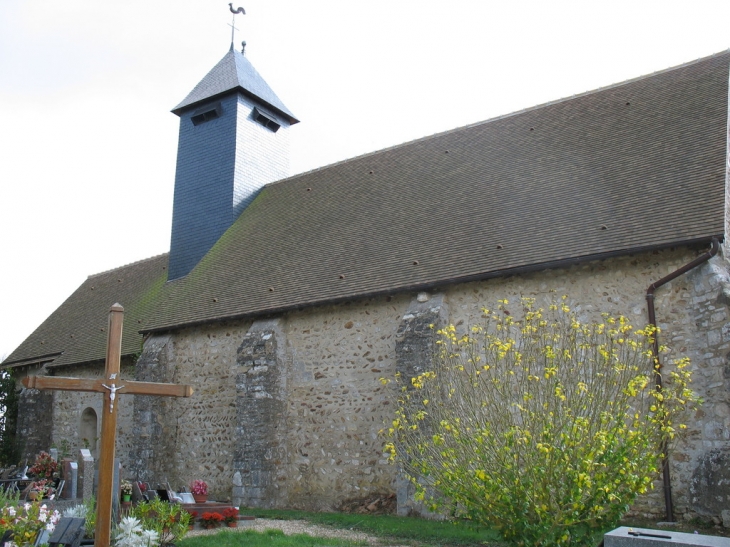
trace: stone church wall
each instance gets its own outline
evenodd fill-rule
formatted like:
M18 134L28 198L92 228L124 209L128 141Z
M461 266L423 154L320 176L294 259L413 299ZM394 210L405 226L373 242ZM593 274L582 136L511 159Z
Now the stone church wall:
M137 436L129 454L131 478L162 484L168 482L174 488L189 487L192 480L203 479L209 483L211 499L230 499L231 494L233 441L235 433L235 375L236 351L247 329L247 324L225 324L179 331L173 336L152 336L145 342L144 350L137 363L137 379L146 381L169 382L193 385L194 393L191 398L136 397L133 426Z
M373 493L392 493L395 470L387 464L378 432L392 413L394 407L378 378L395 374L395 349L398 326L409 304L410 295L399 295L353 302L290 314L285 317L289 366L287 372L287 421L286 468L279 482L285 495L280 501L288 506L324 510L335 510L346 500L364 498Z
M636 326L646 324L646 287L695 258L701 250L677 249L587 263L561 269L451 286L439 292L385 296L295 312L256 322L238 322L185 329L164 339L148 340L139 363L143 365L149 348L166 380L192 384L197 392L192 398L159 402L134 417L137 430L142 422L159 426L154 436L137 438L164 451L142 462L139 471L179 486L197 477L208 481L216 497L244 505L336 510L346 501L396 492L405 512L418 509L409 507L394 467L387 465L378 432L392 415L393 404L377 379L417 368L433 342L433 333L424 328L429 322L454 323L460 330L480 320L480 307L505 297L516 304L521 295L547 298L551 290L568 295L583 319L597 318L602 311L625 314ZM673 349L663 360L668 367L672 356L690 355L695 373L694 388L707 402L690 420L688 439L679 444L671 459L676 517L719 516L718 503L730 503L730 481L725 477L730 459L730 367L727 360L730 346L726 262L720 256L657 290L655 301L662 342ZM653 491L636 502L634 512L662 516L664 509L661 480Z
M687 439L677 444L670 459L675 517L719 516L718 505L708 500L715 500L728 506L730 502L730 481L717 480L721 475L727 479L728 471L720 471L722 463L730 463L730 420L727 413L730 400L730 375L727 361L730 345L730 319L724 289L729 290L725 260L717 257L657 290L655 296L656 318L661 331L660 343L669 347L669 353L661 358L667 368L672 358L687 355L692 359L694 375L692 388L707 402L688 419ZM521 296L544 297L550 290L569 295L584 320L597 319L602 311L625 315L635 326L647 324L645 293L648 286L695 258L699 253L681 249L648 253L579 265L563 270L550 270L537 273L451 287L445 292L451 312L450 322L462 329L479 320L479 304L506 297L515 305ZM664 514L664 496L660 478L651 492L638 500L633 509L635 513L660 517Z
M58 391L47 391L22 389L20 403L21 408L19 428L19 437L24 444L22 457L30 462L41 450L48 451L53 445L61 452L66 449L72 457L76 457L80 448L90 448L94 457L98 459L98 445L101 429L103 397L99 394L93 393ZM122 465L126 467L126 455L130 450L134 436L132 425L132 417L134 402L134 395L120 396L120 403L118 408L117 457L121 455ZM70 366L59 369L37 369L17 371L19 380L28 375L44 375L52 371L54 375L81 378L99 378L103 376L104 362L99 362L86 365ZM121 364L121 378L134 379L135 371L131 359L124 359ZM83 414L97 418L91 428L92 420L84 420ZM39 423L49 424L47 428L39 427Z

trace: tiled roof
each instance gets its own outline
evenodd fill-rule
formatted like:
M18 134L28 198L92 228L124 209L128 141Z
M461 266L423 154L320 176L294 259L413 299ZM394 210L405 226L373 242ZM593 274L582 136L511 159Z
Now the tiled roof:
M482 278L640 250L708 240L723 233L729 54L725 53L617 85L373 153L268 185L189 275L169 285L147 329L158 330L219 319L267 313L372 294L437 285L452 281Z
M104 359L106 354L108 312L111 306L119 301L125 307L125 313L122 346L122 355L134 354L141 350L142 337L139 331L144 325L144 318L149 317L154 302L167 277L167 254L166 254L91 276L3 362L3 366L15 366L52 360L52 366L89 362Z
M415 141L309 172L267 186L187 277L164 284L167 255L91 277L8 358L7 364L24 364L43 355L61 353L53 365L103 359L107 310L116 301L126 307L124 353L138 352L141 339L134 331L166 330L189 324L264 314L364 296L489 277L680 244L705 242L723 233L729 53L723 53L653 75Z
M196 86L181 103L176 106L172 111L178 114L184 109L235 90L241 91L258 99L285 117L291 125L299 122L282 102L243 54L232 48L221 60Z

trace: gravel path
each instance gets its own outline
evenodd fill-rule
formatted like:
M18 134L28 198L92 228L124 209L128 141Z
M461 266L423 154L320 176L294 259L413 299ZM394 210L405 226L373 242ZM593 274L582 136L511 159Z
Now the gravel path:
M319 525L315 525L303 520L278 520L258 518L257 519L248 521L239 521L237 530L241 531L249 529L262 532L268 529L278 529L283 531L287 535L305 533L313 536L333 538L340 538L357 541L365 541L370 545L374 546L379 544L378 538L364 533L347 530L333 528ZM209 530L196 528L195 530L188 532L186 537L190 536L207 535L214 534L222 530L232 530L228 528L217 528Z

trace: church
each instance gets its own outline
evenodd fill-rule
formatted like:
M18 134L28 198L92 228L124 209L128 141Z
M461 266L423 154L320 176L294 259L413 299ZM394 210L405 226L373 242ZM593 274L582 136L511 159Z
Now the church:
M651 288L657 324L671 355L691 357L695 391L705 400L670 458L670 484L661 482L633 508L637 513L662 517L668 509L674 518L720 518L730 505L730 270L724 257L727 207L729 51L646 76L374 152L288 178L288 134L299 121L241 52L232 48L172 111L180 120L170 252L91 276L2 363L17 374L99 378L103 374L108 310L116 301L125 308L121 378L193 385L194 396L184 399L127 396L120 404L117 450L126 478L183 486L198 478L209 482L212 497L244 506L337 510L353 501L396 495L400 515L416 510L395 467L388 464L378 432L392 416L394 402L378 379L428 366L436 334L429 325L453 325L462 330L479 321L481 306L527 296L544 299L553 291L567 295L587 321L605 311L625 315L637 326L649 323L646 293ZM18 429L27 457L62 442L97 453L103 401L97 394L22 389Z

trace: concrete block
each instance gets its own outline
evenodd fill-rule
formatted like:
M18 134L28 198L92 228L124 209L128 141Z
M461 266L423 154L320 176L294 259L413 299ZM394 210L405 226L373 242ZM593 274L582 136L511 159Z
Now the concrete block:
M725 547L730 547L730 538L684 533L662 530L656 530L624 527L620 527L604 535L604 547L665 547L669 545L682 546Z

